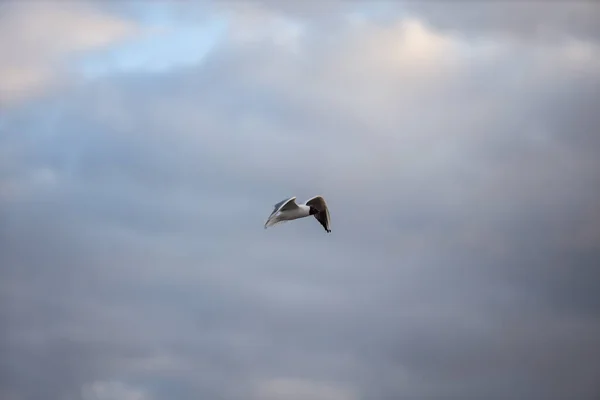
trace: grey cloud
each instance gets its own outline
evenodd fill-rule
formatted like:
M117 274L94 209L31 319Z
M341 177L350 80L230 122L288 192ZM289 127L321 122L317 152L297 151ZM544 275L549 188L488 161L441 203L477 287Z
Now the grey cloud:
M363 399L482 397L542 399L570 396L591 400L600 393L596 381L599 342L597 240L574 246L570 236L589 218L598 194L597 140L590 132L598 118L589 104L600 103L597 93L584 88L597 84L597 73L586 63L575 77L551 47L541 61L517 46L490 63L476 55L457 72L444 65L432 71L445 79L396 75L353 49L361 34L369 35L360 51L383 38L378 30L356 31L337 26L330 43L313 42L298 57L284 48L262 42L246 48L231 42L212 52L203 65L162 74L112 76L56 96L51 104L43 100L2 117L2 183L0 224L0 310L3 359L0 378L3 389L24 398L81 398L83 388L114 387L105 382L121 382L135 392L140 387L155 398L259 399L261 394L285 393L286 384L322 396L354 396ZM318 192L326 196L332 208L333 234L325 235L315 221L303 220L264 231L261 226L273 203L290 194L303 198ZM539 74L547 61L557 61L550 74ZM397 90L384 90L391 80Z
M403 3L402 8L411 14L424 19L434 26L445 31L464 33L468 35L485 36L493 35L522 40L536 39L550 42L572 37L597 42L600 38L600 7L597 3L589 1L570 2L536 1L512 2L488 2L475 4L467 1L460 2L428 2L424 3L410 2Z
M361 14L366 15L373 21L383 24L393 22L399 13L422 20L429 25L446 33L463 34L472 37L487 37L548 42L574 38L598 42L600 35L600 6L592 1L564 2L547 1L495 2L485 2L476 4L466 1L445 2L437 1L420 2L410 1L384 2L346 1L329 1L325 4L301 3L289 1L254 0L242 3L253 9L261 9L298 19L326 24L336 20L342 15Z

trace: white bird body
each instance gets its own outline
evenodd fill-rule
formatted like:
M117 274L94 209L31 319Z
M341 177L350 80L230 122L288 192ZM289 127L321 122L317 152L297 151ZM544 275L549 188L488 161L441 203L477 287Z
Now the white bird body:
M296 197L292 197L275 204L273 211L267 220L264 226L265 229L279 223L289 221L314 215L316 219L320 222L324 229L329 233L331 232L330 225L330 217L328 208L323 196L316 196L308 200L307 200L305 204L299 204L295 203Z
M281 216L283 220L292 220L296 219L310 216L310 207L303 204L299 204L301 205L296 205L299 207L289 210L285 211L281 213Z

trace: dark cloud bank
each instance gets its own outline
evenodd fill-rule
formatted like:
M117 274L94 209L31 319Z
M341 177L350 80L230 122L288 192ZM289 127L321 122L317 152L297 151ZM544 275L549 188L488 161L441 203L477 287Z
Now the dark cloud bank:
M385 36L365 30L363 43L347 28L338 28L327 42L308 37L300 55L266 42L244 47L231 43L216 49L202 65L161 74L112 76L33 103L1 116L0 170L3 194L0 198L0 398L5 399L239 399L392 400L401 399L597 399L600 394L600 207L600 166L598 70L589 64L575 68L552 45L519 44L492 59L477 55L456 65L425 65L431 76L401 79L367 60L359 52ZM273 203L290 194L303 199L322 193L330 202L333 234L327 235L316 221L305 220L263 231L262 225ZM318 25L315 37L328 33L326 25Z

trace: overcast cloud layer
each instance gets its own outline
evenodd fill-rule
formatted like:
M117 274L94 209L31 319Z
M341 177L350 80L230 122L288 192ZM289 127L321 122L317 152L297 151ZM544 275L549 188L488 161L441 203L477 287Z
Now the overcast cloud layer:
M593 3L559 4L529 3L383 4L333 1L321 10L310 3L264 1L232 3L195 3L9 2L0 4L0 55L0 103L0 400L109 400L190 399L217 400L598 399L600 395L600 36L599 7ZM302 201L317 194L325 196L331 209L332 234L311 218L262 229L273 204L290 195ZM155 70L134 63L144 42L199 53L200 38L174 35L180 30L208 25L221 26L207 55L193 63L174 63L173 52L156 57L166 64ZM102 75L88 72L102 63Z

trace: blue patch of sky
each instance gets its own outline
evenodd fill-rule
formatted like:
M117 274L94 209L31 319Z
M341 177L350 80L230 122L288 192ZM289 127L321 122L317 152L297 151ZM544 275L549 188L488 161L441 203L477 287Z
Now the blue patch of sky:
M137 18L141 26L150 27L149 32L134 38L111 46L105 49L80 55L75 61L75 68L86 78L93 79L110 74L136 71L151 72L161 72L171 68L199 63L221 39L227 28L227 22L222 18L204 18L200 21L196 22L174 18L168 10L157 6L148 8L145 13Z

